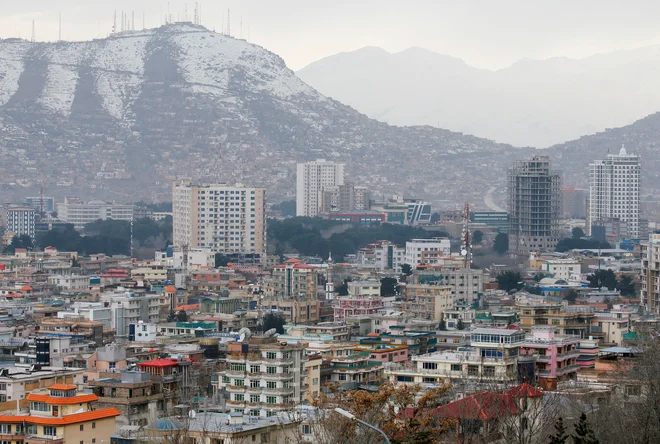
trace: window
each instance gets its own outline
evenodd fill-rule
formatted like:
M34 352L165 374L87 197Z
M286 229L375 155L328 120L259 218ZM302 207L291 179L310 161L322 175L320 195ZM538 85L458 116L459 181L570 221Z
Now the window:
M311 433L311 425L307 424L303 424L302 427L302 434L306 435L310 435Z
M84 431L84 426L82 423L79 427L80 432L81 431Z
M269 389L273 389L277 388L276 382L272 381L268 381L267 384L267 388Z
M260 386L260 381L258 380L250 380L250 387L253 388L259 388Z
M478 376L479 374L479 367L476 365L468 365L468 375L471 376Z
M234 400L237 401L244 401L244 394L235 394L234 396Z
M266 399L267 404L276 404L277 402L277 398L274 396L267 396Z
M270 432L263 432L265 433L261 433L261 443L269 443L270 441Z
M44 435L49 436L56 436L57 434L57 429L56 427L48 426L44 426Z
M423 365L423 369L426 369L437 370L437 363L424 362Z
M484 366L483 368L483 372L484 376L488 376L491 377L495 376L495 367L493 366Z
M462 365L460 364L451 364L451 371L462 371Z
M267 352L266 354L266 358L269 359L275 359L277 358L277 354L274 352Z
M260 396L258 395L250 395L250 402L252 403L256 403L260 402Z
M345 381L346 379L346 375L344 374L339 374L339 380Z
M256 366L250 366L250 373L259 373L260 371L260 366L254 365Z
M397 376L397 381L400 382L414 382L414 380L412 376Z
M242 379L236 379L234 380L235 386L241 387L245 385L245 381Z

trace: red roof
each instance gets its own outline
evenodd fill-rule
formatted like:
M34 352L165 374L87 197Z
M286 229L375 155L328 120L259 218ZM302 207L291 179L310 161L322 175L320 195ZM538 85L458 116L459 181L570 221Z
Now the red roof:
M284 264L291 264L302 263L302 261L298 259L294 258L292 258L285 261Z
M153 360L149 361L146 361L138 364L138 366L143 367L173 367L178 365L178 361L170 358L161 358Z
M170 293L174 293L176 292L176 288L172 285L170 285L165 288L165 292Z
M514 398L526 398L543 397L544 393L540 390L525 382L517 387L514 387L507 391L506 394Z
M98 396L93 394L85 394L77 396L71 397L53 397L48 395L40 394L27 394L26 399L30 401L42 402L51 405L71 405L90 402L98 401Z
M175 308L175 311L186 311L199 310L200 304L185 304L187 305L182 305Z
M78 387L74 386L76 385L58 383L47 387L50 390L61 390L65 391L70 390L74 390Z
M33 291L33 288L31 286L27 285L26 285L21 288L21 291Z
M103 409L68 415L61 417L44 417L21 415L16 415L0 416L0 424L7 423L20 423L24 421L29 424L48 425L66 425L119 416L121 413L116 408L108 408Z
M504 394L498 394L486 392L466 397L435 409L438 416L446 418L459 419L465 419L486 421L510 414L514 415L518 413L516 406L511 396Z

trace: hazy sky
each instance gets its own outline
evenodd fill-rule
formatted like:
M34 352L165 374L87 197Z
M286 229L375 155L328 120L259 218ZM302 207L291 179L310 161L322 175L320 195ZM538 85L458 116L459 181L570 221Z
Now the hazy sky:
M459 57L474 66L495 69L505 67L522 58L546 58L554 56L583 57L596 53L660 43L660 2L653 0L556 0L552 1L470 0L261 0L226 1L202 1L202 21L205 26L219 30L226 25L227 8L231 8L231 29L233 35L240 36L241 16L243 22L242 37L247 38L249 25L250 40L282 56L291 68L298 69L313 61L338 52L354 50L364 46L379 46L393 52L416 46ZM135 11L136 29L142 27L142 14L145 13L147 27L159 26L168 9L168 2L156 0L118 0L111 2L96 0L34 0L20 1L0 0L0 38L21 36L30 39L33 18L36 23L36 40L56 41L58 33L58 14L62 12L63 40L83 40L106 35L111 31L113 10ZM170 1L170 11L173 17L183 19L186 1ZM194 1L187 1L188 15L192 21Z

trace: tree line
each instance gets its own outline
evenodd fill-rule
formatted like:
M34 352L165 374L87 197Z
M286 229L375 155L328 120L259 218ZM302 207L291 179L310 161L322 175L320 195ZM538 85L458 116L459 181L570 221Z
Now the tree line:
M429 231L416 227L412 227L404 225L385 224L360 225L337 221L331 221L318 218L297 217L283 220L268 219L268 243L271 248L271 254L282 255L286 253L297 253L307 256L317 256L325 259L331 253L334 260L342 260L346 255L356 253L358 249L380 240L387 240L400 245L405 245L406 241L415 238L448 237L447 233L440 231Z

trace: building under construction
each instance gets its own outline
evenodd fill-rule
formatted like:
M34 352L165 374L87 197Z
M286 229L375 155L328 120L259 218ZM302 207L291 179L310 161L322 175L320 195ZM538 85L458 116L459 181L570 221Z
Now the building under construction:
M509 252L525 254L530 252L553 251L558 241L559 231L559 218L561 207L561 176L550 169L550 162L548 156L535 156L530 160L518 161L509 172L508 177L509 211Z

